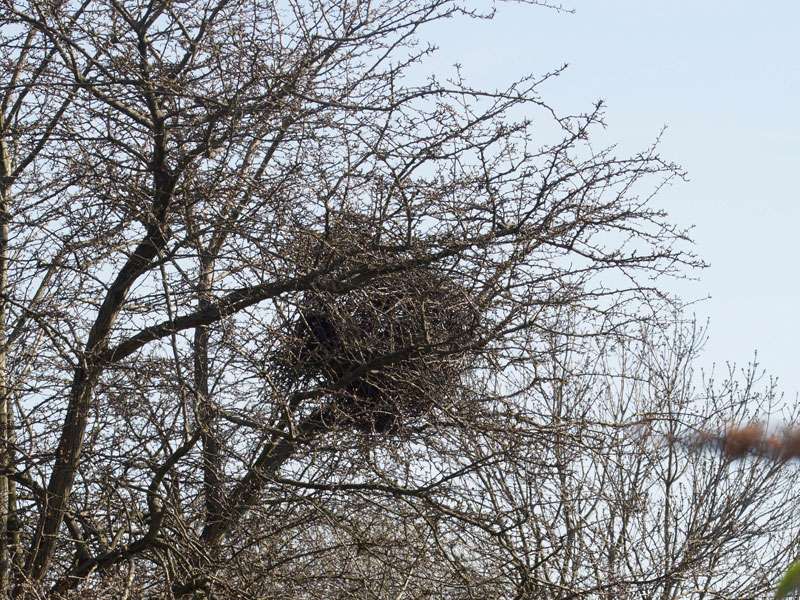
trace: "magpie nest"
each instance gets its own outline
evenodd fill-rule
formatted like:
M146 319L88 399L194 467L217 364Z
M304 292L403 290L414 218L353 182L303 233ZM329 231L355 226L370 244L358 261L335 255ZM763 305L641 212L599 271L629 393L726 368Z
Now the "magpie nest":
M401 271L385 273L368 278L354 289L343 292L312 288L301 295L296 313L279 352L279 366L294 386L318 385L324 392L322 415L332 426L352 428L368 433L398 432L426 414L436 404L445 404L458 393L462 378L479 335L479 314L467 290L446 274L429 267L413 267ZM397 262L409 258L405 253L364 241L363 227L356 232L351 227L337 233L335 247L325 247L327 271L334 280L347 281L346 274Z

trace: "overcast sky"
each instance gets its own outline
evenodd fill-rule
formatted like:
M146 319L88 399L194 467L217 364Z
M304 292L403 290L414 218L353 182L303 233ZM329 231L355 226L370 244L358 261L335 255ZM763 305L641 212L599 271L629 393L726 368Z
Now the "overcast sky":
M568 72L544 88L544 98L563 111L587 110L597 98L607 101L607 140L617 141L625 152L635 152L651 142L664 124L669 126L662 144L662 155L683 165L691 180L665 190L656 202L668 210L674 223L695 226L696 252L710 264L694 286L680 288L684 295L711 298L693 308L700 319L710 318L710 338L702 365L748 362L757 349L760 366L779 379L780 388L792 399L800 389L800 291L798 257L800 210L796 179L800 178L800 3L795 0L754 1L722 0L564 0L576 13L562 15L539 7L500 3L494 22L450 21L428 33L441 48L429 67L433 72L459 62L469 83L498 88L527 72L542 73L568 62Z

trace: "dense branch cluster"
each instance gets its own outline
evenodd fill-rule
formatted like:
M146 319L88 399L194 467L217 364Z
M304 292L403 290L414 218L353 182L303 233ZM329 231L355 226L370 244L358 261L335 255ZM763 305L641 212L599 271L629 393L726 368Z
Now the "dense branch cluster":
M331 425L344 424L368 432L384 433L401 428L429 411L435 405L446 410L449 398L458 395L469 367L468 358L477 363L483 346L479 298L472 298L468 290L429 265L381 274L343 294L313 289L301 293L290 334L275 357L275 365L292 388L317 383L330 392L331 400L323 416ZM339 215L320 239L307 235L293 257L297 264L313 262L327 273L343 272L404 259L413 260L413 249L380 237L366 220Z

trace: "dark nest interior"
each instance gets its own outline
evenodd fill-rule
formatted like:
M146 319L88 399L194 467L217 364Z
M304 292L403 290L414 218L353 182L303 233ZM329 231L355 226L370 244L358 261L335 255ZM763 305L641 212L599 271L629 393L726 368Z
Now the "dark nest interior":
M403 271L371 277L356 289L342 293L313 289L305 291L299 298L296 315L289 324L279 356L281 365L295 389L313 384L323 390L324 416L332 426L353 428L368 433L397 432L428 412L435 405L444 405L459 390L468 360L478 337L479 317L469 293L446 274L429 267L414 267ZM332 275L404 259L365 241L364 247L353 247L364 236L359 232L351 236L339 234L336 248L326 248Z

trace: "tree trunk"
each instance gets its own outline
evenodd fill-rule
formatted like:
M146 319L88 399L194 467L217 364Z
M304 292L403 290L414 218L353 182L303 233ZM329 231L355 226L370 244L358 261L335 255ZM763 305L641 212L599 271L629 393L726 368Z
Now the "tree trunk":
M6 319L8 287L8 260L10 181L12 165L5 141L0 141L0 206L0 437L0 511L0 597L6 597L9 586L10 562L10 538L9 534L10 484L9 472L12 468L11 459L11 443L9 437L11 431L9 418L10 406L7 377L7 352ZM5 122L0 114L0 132L5 132Z
M202 432L201 436L203 459L203 471L206 517L206 525L210 526L221 518L222 510L222 491L220 445L216 427L215 407L209 395L209 377L208 354L209 332L207 325L201 325L194 329L194 380L197 416ZM203 256L201 260L198 288L198 311L206 309L212 304L211 289L213 281L213 260Z

